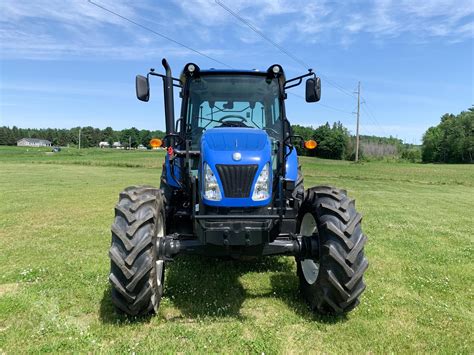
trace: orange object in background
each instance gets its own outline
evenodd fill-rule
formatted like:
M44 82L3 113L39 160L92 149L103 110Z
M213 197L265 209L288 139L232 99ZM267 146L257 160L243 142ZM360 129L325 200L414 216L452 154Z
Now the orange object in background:
M163 140L156 138L154 138L150 140L150 145L152 148L156 148L161 147L163 142L161 141Z
M309 141L305 141L304 145L306 149L315 149L317 146L317 142L313 140L307 140Z

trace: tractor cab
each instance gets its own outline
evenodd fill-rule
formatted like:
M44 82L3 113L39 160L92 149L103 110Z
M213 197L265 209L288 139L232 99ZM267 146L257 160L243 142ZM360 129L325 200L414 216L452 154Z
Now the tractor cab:
M191 168L201 182L200 196L204 205L218 207L251 207L264 206L270 204L273 177L277 172L278 143L284 140L282 127L283 107L283 98L280 86L284 84L284 76L280 66L275 66L280 74L271 76L257 71L201 70L194 64L188 64L180 77L183 87L183 94L181 130L185 139L190 141L190 148L200 152L200 161L192 161Z
M184 125L186 137L191 140L193 148L200 149L200 140L203 132L213 128L249 128L265 131L272 140L282 140L282 134L283 100L280 85L284 80L283 72L275 77L268 78L266 74L256 71L242 71L216 70L198 71L194 70L191 74L188 69L182 72L181 78L184 86L183 108L186 120ZM196 68L194 64L186 66Z

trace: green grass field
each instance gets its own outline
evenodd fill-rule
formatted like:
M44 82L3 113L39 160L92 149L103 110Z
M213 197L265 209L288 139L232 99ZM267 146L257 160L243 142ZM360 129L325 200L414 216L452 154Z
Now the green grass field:
M331 184L347 189L364 216L363 227L369 239L366 251L370 265L366 275L367 289L358 308L346 317L320 317L310 313L299 294L295 263L292 258L282 257L249 262L203 260L192 257L181 258L167 266L165 295L158 316L132 321L115 316L110 300L108 252L113 211L119 192L128 185L145 184L158 185L163 153L90 149L78 151L70 149L53 155L48 149L29 149L0 147L0 353L53 351L84 352L112 351L129 352L239 352L262 353L419 352L474 353L473 326L473 303L474 165L428 165L374 162L362 164L306 158L302 160L306 187L318 184Z

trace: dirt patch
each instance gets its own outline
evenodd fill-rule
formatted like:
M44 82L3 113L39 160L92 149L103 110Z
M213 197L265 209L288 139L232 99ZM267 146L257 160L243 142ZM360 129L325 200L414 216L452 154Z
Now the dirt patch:
M17 292L19 288L19 284L17 283L10 283L6 284L0 284L0 297L6 295L10 294L15 293Z

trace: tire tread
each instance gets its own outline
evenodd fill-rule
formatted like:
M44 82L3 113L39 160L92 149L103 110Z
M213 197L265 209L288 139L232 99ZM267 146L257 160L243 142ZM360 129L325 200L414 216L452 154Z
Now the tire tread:
M361 231L362 216L355 209L355 201L347 196L347 192L330 186L316 186L305 191L305 196L299 214L299 224L305 213L312 213L318 226L318 231L314 238L319 238L320 252L319 260L320 266L318 278L314 284L307 284L303 274L301 264L298 262L298 273L302 292L313 310L322 314L341 314L349 312L359 304L361 295L366 287L363 276L369 265L367 260L364 256L364 248L368 238Z
M161 190L150 186L132 186L127 188L119 194L119 201L115 208L115 218L111 227L112 237L112 243L108 253L112 264L109 279L112 289L112 302L118 312L131 316L145 315L152 311L157 309L161 295L162 288L158 289L156 282L152 282L151 272L155 264L155 252L153 248L156 230L157 217L159 213L164 213L164 199Z

